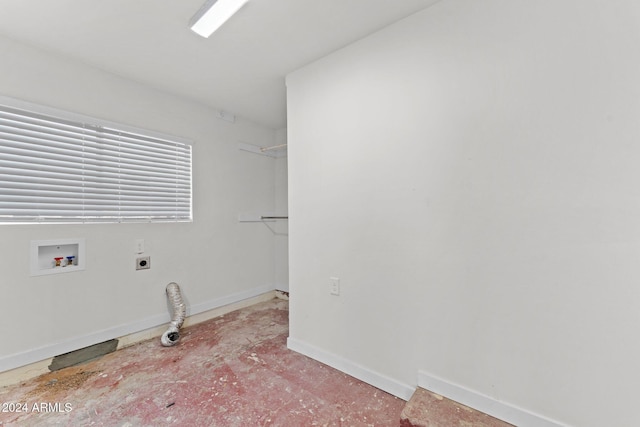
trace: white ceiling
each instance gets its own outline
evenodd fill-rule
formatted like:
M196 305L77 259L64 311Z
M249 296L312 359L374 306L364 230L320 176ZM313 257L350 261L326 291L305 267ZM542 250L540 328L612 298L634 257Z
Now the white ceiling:
M183 96L276 129L286 126L286 99L284 77L290 72L434 3L439 0L251 0L229 21L207 40L188 30L189 21L205 0L0 0L0 35L41 48L177 95Z

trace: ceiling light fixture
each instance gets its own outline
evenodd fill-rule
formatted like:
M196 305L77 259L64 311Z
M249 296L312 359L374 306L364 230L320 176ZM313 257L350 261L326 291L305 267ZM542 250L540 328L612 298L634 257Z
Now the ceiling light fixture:
M243 6L248 0L208 0L193 17L190 22L191 30L203 37L207 38L221 26Z

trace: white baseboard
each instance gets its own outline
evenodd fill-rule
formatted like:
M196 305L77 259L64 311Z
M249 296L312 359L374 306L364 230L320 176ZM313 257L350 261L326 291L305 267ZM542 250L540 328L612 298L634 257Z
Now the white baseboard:
M28 378L35 372L40 373L41 367L49 364L47 359L112 339L120 339L124 342L119 343L119 349L139 341L161 335L170 321L170 313L162 313L135 322L117 326L67 340L63 342L45 346L0 358L0 386L10 384L15 376L24 378L25 373L29 373ZM227 312L268 299L275 297L273 286L269 285L251 289L190 306L188 310L188 317L185 321L184 326L188 326L224 314L225 307Z
M439 378L424 371L419 371L418 378L418 386L447 398L519 427L567 427L566 425L507 403L495 399L475 391Z
M289 337L287 341L288 348L334 368L406 401L411 397L415 390L415 388L406 384L399 382L351 361L299 340Z

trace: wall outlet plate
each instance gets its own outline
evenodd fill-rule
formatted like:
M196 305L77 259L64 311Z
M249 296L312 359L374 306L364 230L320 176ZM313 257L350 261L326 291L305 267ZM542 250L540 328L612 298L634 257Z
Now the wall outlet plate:
M136 258L136 270L139 270L150 269L150 256L145 256L147 257L142 257Z
M336 277L330 277L330 294L332 295L339 296L340 294L340 279Z

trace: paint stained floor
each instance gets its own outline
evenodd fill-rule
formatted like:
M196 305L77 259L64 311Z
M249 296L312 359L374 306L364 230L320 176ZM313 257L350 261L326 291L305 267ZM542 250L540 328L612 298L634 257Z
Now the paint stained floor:
M398 426L404 401L286 348L288 332L288 301L274 299L183 329L179 344L173 347L162 347L158 339L143 342L81 365L46 374L18 385L0 389L0 410L0 426L193 426L249 427L256 426Z

